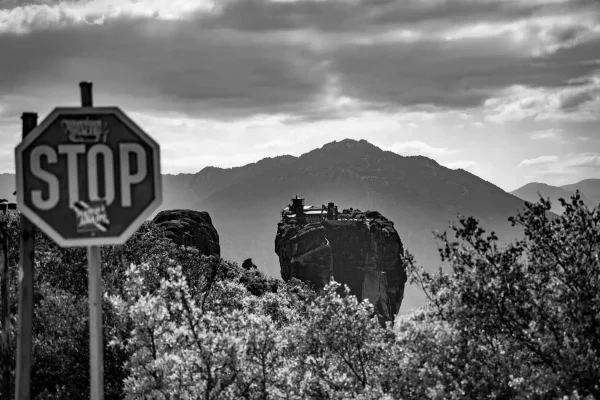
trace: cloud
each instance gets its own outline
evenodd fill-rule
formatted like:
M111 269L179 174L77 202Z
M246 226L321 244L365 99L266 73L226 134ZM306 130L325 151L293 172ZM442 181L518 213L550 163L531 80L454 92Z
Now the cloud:
M409 123L414 122L430 122L434 120L438 117L442 115L442 113L423 110L418 111L407 109L405 110L396 110L395 117L397 121Z
M113 20L142 18L172 20L184 19L196 12L209 12L213 7L213 1L197 0L192 2L185 0L146 0L142 1L130 0L97 0L75 1L15 1L3 0L4 6L0 6L0 33L12 33L25 34L36 30L65 27L76 25L102 25Z
M593 49L600 47L600 34L571 47L559 49L542 57L532 58L533 47L528 40L517 44L503 36L464 38L460 40L447 41L431 38L408 43L379 42L366 45L356 44L341 45L331 50L333 69L338 73L343 93L351 97L359 98L374 108L389 110L403 106L433 105L442 109L463 109L480 106L490 99L498 98L505 102L505 90L510 87L539 88L540 92L555 91L564 86L567 81L596 74L597 65L581 63L592 58ZM570 93L588 92L588 87L571 89Z
M367 32L404 26L411 28L415 26L425 26L429 32L472 22L498 23L530 18L537 15L562 15L576 11L587 14L597 8L593 0L560 1L550 0L539 1L523 0L508 1L500 0L475 1L471 0L456 0L452 1L438 0L375 0L331 1L307 0L284 1L244 0L242 1L222 1L217 13L207 16L206 20L225 25L229 28L254 32L259 31L287 31L307 28L324 32Z
M556 162L558 160L558 156L541 156L531 159L525 159L519 163L519 167L529 166L544 165Z
M566 157L562 165L568 168L595 168L600 167L600 154L596 153L587 152L574 155L570 157Z
M577 110L581 105L595 100L600 97L600 86L596 87L593 87L588 90L584 91L579 91L563 93L560 97L560 102L559 109L563 111L568 111Z
M545 181L558 179L559 184L571 183L575 180L580 180L588 178L596 178L600 172L600 153L588 152L570 153L559 157L555 156L544 156L549 157L546 161L543 156L530 160L524 160L521 164L529 167L528 174L531 180ZM531 161L524 165L526 161Z
M146 20L133 20L119 19L105 26L71 26L53 30L35 31L26 35L0 35L0 54L11 54L0 62L0 102L6 103L1 97L15 94L30 95L23 102L31 105L49 103L50 99L61 98L66 86L73 87L78 80L94 80L98 101L104 97L114 99L122 105L141 110L179 111L189 116L209 116L216 119L240 118L263 113L299 114L316 111L328 106L323 100L327 93L328 75L322 59L303 46L290 45L284 40L266 40L223 30L203 30L190 21ZM37 99L42 88L47 94L47 98Z
M549 121L592 121L597 120L600 109L600 70L593 75L588 76L584 83L576 86L537 88L528 87L520 85L514 85L500 91L497 96L487 99L484 103L484 109L488 120L500 123L526 120Z
M503 104L516 99L506 97L506 88L516 85L539 89L541 94L569 84L598 70L592 56L599 43L598 28L600 6L594 1L578 0L573 1L427 0L280 1L264 0L232 0L192 2L185 0L115 0L6 2L0 12L0 92L4 96L27 94L22 104L46 104L54 98L64 98L65 86L81 78L97 81L98 98L114 99L143 111L180 111L190 117L208 117L225 120L242 118L263 113L287 115L300 121L346 117L368 109L392 113L399 109L430 107L429 112L478 107L491 98ZM573 114L595 102L593 92L565 93L555 109ZM41 89L54 92L40 100Z
M558 141L562 140L562 138L559 130L555 129L547 129L545 130L535 131L528 134L529 138L533 140L547 140Z
M382 147L385 150L392 151L399 154L404 155L413 155L436 156L452 154L456 153L460 150L443 147L435 147L421 141L414 140L411 141L395 143L391 145Z

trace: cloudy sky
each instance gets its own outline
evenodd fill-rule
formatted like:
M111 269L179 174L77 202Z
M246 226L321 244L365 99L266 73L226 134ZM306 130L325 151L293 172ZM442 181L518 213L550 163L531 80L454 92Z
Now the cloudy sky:
M422 154L452 168L464 168L508 191L533 180L558 185L600 176L600 0L79 0L0 0L0 172L14 172L13 148L20 140L20 114L25 111L37 112L42 119L54 106L79 106L79 80L93 80L96 106L119 106L161 144L163 173L196 172L208 165L231 167L282 154L298 155L332 141L347 138L362 139L403 155Z

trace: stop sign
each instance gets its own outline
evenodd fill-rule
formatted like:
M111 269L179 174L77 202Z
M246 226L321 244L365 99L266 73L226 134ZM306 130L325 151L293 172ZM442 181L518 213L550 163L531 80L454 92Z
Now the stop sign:
M95 107L91 108L56 108L32 131L24 139L15 149L17 187L17 204L22 213L61 246L87 246L120 244L125 242L162 202L159 145L118 108Z

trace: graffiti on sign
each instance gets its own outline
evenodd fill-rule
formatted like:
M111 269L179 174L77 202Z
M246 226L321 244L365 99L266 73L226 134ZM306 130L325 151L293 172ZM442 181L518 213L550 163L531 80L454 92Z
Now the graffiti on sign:
M76 215L77 223L77 232L106 232L110 225L110 223L107 212L106 203L105 201L92 201L88 202L80 201L76 201L73 208Z
M62 119L61 124L69 140L75 143L106 143L106 138L109 132L107 122L100 120L90 120L89 118L84 120L70 120Z

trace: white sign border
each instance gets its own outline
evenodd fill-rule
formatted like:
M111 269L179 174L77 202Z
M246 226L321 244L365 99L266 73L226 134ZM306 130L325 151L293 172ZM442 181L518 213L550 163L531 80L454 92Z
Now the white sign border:
M162 177L160 169L160 146L118 107L57 107L15 147L15 157L17 188L17 209L61 247L115 245L124 244L142 224L162 203L163 198L162 185ZM72 239L67 239L41 218L31 209L25 205L23 196L25 183L23 177L22 152L34 141L59 117L64 114L73 115L113 115L151 147L153 151L154 181L156 187L155 198L118 237L95 237Z

